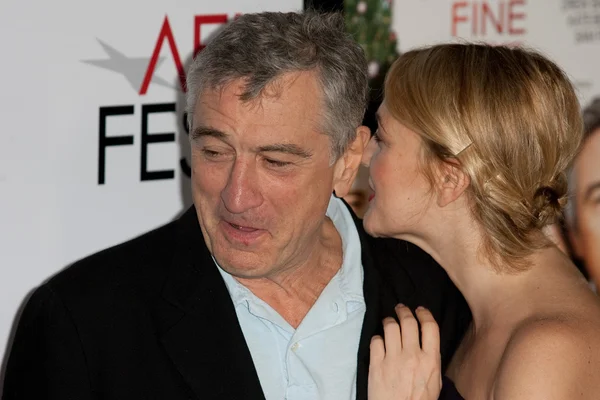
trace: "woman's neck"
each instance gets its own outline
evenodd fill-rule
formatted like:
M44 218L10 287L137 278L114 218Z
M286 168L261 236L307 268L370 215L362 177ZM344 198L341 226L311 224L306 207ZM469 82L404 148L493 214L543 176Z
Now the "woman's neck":
M475 332L487 329L493 325L514 323L525 318L531 311L526 299L534 291L540 289L540 278L535 265L543 261L538 258L545 258L544 250L531 256L532 268L518 272L499 271L488 257L482 252L483 242L483 228L478 222L462 213L454 213L445 216L444 221L433 221L427 226L436 227L420 235L402 235L403 239L413 242L429 253L444 269L465 298L472 312ZM559 250L551 247L550 252Z

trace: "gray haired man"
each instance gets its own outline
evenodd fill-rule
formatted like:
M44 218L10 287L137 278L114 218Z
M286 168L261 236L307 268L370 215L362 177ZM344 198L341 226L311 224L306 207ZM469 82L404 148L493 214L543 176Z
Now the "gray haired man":
M188 74L187 110L189 114L194 206L178 220L134 240L82 260L37 289L23 315L8 364L4 398L97 399L147 398L176 399L366 399L370 338L381 331L381 318L393 315L396 303L430 308L441 328L443 361L448 362L470 318L465 302L440 267L422 250L406 242L368 237L347 205L339 199L351 189L370 131L361 125L367 99L367 68L362 49L345 33L341 15L261 13L242 16L219 33L195 59Z

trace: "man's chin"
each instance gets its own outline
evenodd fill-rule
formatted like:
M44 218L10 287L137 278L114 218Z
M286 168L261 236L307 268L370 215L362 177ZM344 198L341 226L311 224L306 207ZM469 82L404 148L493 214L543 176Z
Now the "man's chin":
M260 257L255 254L245 252L241 254L221 254L217 251L213 256L218 263L219 267L229 274L237 278L250 279L263 277L264 273L263 270L268 263L264 257Z

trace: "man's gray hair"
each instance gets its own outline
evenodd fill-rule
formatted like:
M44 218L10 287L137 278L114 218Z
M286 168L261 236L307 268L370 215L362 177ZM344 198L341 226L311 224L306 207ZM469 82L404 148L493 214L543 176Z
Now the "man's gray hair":
M585 146L586 140L600 128L600 97L594 99L583 111L584 132L581 147ZM574 164L572 165L568 172L569 190L569 200L565 209L565 219L568 225L573 229L577 229L576 206L576 184Z
M361 125L366 108L368 93L367 63L362 49L345 30L343 15L336 13L320 14L312 10L301 13L286 13L268 12L243 15L223 28L194 59L187 75L187 101L188 125L192 128L193 114L198 100L203 90L219 90L232 81L243 78L246 84L244 93L239 97L244 102L259 97L267 85L286 72L313 71L318 73L323 95L323 111L322 131L330 136L332 161L339 158L356 136L356 128Z

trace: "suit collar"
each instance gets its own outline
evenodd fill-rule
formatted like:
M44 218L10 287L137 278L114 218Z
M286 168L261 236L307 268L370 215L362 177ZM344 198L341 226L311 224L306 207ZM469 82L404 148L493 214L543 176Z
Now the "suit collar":
M239 398L252 399L264 399L258 376L238 321L230 295L203 240L195 209L191 207L178 221L178 240L169 275L163 289L163 297L168 303L160 313L161 339L169 355L198 398L205 399ZM360 238L364 273L363 289L366 308L357 357L357 400L366 400L370 341L373 335L382 333L382 318L394 314L394 307L399 301L409 305L415 292L415 285L406 271L400 266L402 258L397 241L391 240L374 239L365 232L361 222L346 204L350 210ZM389 280L390 274L394 275L393 283Z
M398 245L390 240L375 239L367 234L363 227L362 220L355 215L350 206L346 204L352 214L360 239L362 251L362 261L364 272L363 290L366 308L359 344L357 359L357 400L367 400L368 375L371 338L375 335L382 335L382 321L384 317L394 315L394 307L399 302L405 302L415 294L415 286L413 281L400 265L401 259L392 256L392 252L383 245ZM394 271L399 279L394 280L393 285L389 282L388 271ZM396 293L402 295L397 297Z
M191 207L178 221L177 245L168 277L163 288L162 295L169 305L163 309L159 316L162 324L161 340L167 352L181 374L199 399L227 399L231 398L264 399L262 388L235 312L230 296L205 244L201 232L194 207Z

